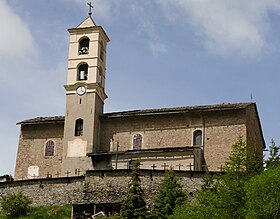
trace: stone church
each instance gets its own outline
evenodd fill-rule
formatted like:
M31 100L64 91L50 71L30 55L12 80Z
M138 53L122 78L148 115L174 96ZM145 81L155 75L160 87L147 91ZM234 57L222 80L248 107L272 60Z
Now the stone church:
M131 168L135 160L139 159L141 163L141 169L160 170L172 168L176 170L189 171L221 171L224 164L231 151L232 144L236 142L238 137L242 136L251 152L261 155L265 144L257 108L255 103L234 103L199 106L189 106L173 108L152 109L105 113L103 111L104 102L107 97L105 90L107 45L110 40L103 28L96 25L90 14L83 22L76 27L68 30L70 35L68 63L68 77L65 85L66 99L66 109L65 116L49 117L42 117L25 120L18 123L21 128L16 164L15 175L15 180L42 178L51 178L71 176L81 176L88 170L103 170L126 169Z

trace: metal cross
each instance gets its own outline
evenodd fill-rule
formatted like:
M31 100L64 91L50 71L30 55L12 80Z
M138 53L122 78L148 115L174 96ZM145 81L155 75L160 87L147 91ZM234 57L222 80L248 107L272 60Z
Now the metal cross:
M222 165L218 168L222 173L223 171L223 165Z
M75 169L75 175L78 175L79 176L82 171L78 168L79 169Z
M59 178L60 174L58 171L56 174L57 178Z
M67 178L71 172L67 171L66 174Z
M154 171L157 166L154 164L151 166Z
M190 171L192 171L192 167L194 167L194 165L190 163L189 164Z
M179 163L178 165L175 165L179 167L179 170L181 170L181 167L185 166Z
M160 166L164 167L164 170L166 170L166 169L169 165L168 166L165 162L164 164Z
M93 5L90 3L92 2L88 3L87 3L89 7L89 13L88 13L90 17L92 15L92 11Z

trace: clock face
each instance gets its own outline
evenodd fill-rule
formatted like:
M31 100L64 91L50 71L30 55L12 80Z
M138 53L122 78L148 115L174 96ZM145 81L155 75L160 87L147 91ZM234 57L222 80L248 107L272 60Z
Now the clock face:
M83 86L81 86L77 88L77 93L78 95L82 95L85 94L86 90L87 89Z

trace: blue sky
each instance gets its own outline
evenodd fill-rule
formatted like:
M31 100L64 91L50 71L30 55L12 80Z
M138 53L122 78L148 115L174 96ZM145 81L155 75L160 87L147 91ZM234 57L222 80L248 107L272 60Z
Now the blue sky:
M107 67L106 92L109 97L105 103L105 112L135 109L155 108L224 103L249 102L251 94L257 104L267 145L273 137L278 145L280 141L280 101L278 96L280 76L280 2L276 0L238 0L232 1L218 0L94 0L93 18L96 24L103 26L111 40L107 48ZM69 34L66 29L75 27L86 18L88 9L84 0L51 0L47 1L21 0L0 0L0 80L1 84L0 132L1 145L0 164L0 174L13 174L14 170L19 133L19 127L16 122L26 119L41 116L64 115L65 107L65 92L63 86L66 81Z

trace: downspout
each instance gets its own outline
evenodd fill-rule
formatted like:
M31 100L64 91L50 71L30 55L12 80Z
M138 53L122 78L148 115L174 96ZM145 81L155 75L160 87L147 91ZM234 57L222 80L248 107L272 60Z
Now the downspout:
M203 166L202 170L206 170L208 169L206 165L204 154L205 142L205 120L202 114L201 115L203 128L202 135L202 149L201 147L202 151L202 156L201 158L202 168Z
M116 156L115 163L115 168L117 171L118 157L118 152L119 146L119 142L117 142Z

